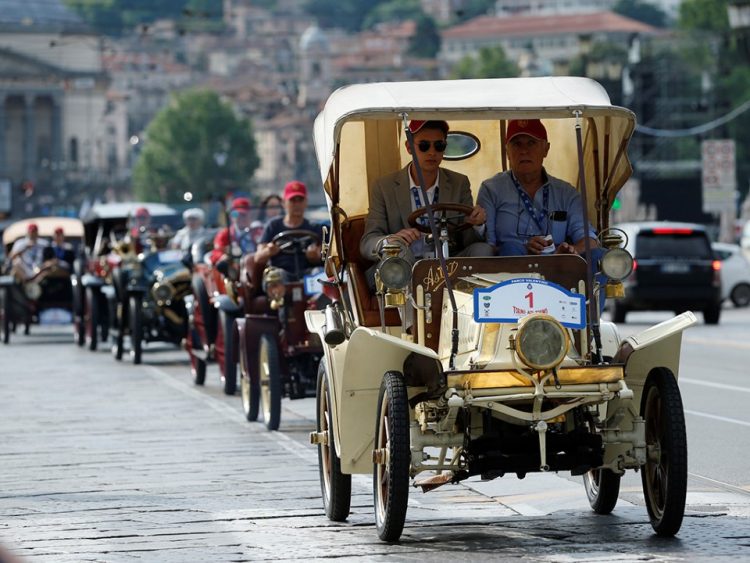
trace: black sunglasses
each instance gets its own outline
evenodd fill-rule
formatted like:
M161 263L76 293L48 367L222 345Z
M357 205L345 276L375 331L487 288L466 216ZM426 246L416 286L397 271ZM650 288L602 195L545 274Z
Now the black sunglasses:
M438 140L433 142L426 140L422 140L417 143L417 146L421 152L425 152L429 151L431 145L434 146L435 151L440 152L440 153L444 152L447 146L447 142L444 140Z

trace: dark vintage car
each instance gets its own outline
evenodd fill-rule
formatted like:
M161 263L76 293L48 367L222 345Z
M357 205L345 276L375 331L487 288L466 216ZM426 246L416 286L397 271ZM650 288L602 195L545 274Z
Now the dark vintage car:
M298 399L315 395L318 364L322 356L322 346L317 334L309 332L305 324L305 311L321 308L326 299L320 297L323 287L318 281L319 275L300 276L303 281L285 281L281 269L270 267L264 270L253 262L251 255L244 260L242 276L245 314L235 322L238 343L243 410L248 421L256 421L261 407L265 425L270 430L279 429L282 398ZM309 231L292 230L279 233L274 239L284 252L301 254L310 242L319 242L318 234Z
M210 231L202 241L193 244L192 254L192 294L186 297L186 306L188 314L188 337L185 344L191 363L191 370L195 384L202 386L205 382L207 362L214 361L218 362L225 394L232 395L236 392L237 378L237 351L236 338L225 338L225 334L234 335L233 327L235 319L242 314L241 290L239 281L240 257L235 257L231 262L223 262L215 266L208 260L206 255L212 247L214 231Z
M37 225L40 239L46 241L53 236L55 229L62 228L65 235L66 251L72 259L80 243L83 232L82 224L79 220L65 217L42 217L22 220L11 225L4 231L2 241L6 258L0 277L0 326L3 342L8 343L12 332L20 325L24 326L25 333L30 332L30 325L37 323L65 323L71 321L74 304L71 280L71 262L57 259L51 248L45 249L42 255L42 262L34 268L32 277L22 277L11 261L11 250L15 242L25 236L29 225L33 223Z
M116 250L122 250L120 244L127 234L129 221L138 208L145 208L149 211L153 225L168 225L173 228L181 224L181 220L174 208L158 203L122 202L97 204L91 207L83 217L84 233L84 241L83 248L76 262L73 280L75 306L76 342L81 346L87 343L89 350L96 350L99 342L106 342L109 337L109 328L115 321L117 313L115 293L111 272L120 264L122 258Z

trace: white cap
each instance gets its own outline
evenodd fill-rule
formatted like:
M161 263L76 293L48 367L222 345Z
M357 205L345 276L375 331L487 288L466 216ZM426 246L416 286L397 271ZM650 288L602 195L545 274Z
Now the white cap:
M197 218L203 223L205 219L205 215L203 210L199 208L191 208L184 211L182 215L184 220L186 221L190 218Z

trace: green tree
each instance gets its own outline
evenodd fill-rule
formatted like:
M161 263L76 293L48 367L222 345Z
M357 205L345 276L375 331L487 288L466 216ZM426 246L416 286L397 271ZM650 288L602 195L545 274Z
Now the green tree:
M223 102L215 92L204 90L194 90L173 96L170 105L159 112L147 128L145 145L134 168L133 177L134 191L137 198L147 201L181 202L184 192L191 192L196 199L201 200L237 187L249 188L252 177L259 164L251 123L246 118L238 118L228 104Z
M339 27L355 32L362 29L364 20L370 11L375 9L384 0L307 0L304 6L307 13L316 19L319 25L324 28Z
M715 32L720 33L726 33L729 29L727 6L727 0L683 0L679 10L679 17L678 24L680 28L690 31L698 30Z
M437 25L431 17L427 16L421 16L416 21L416 30L415 34L410 40L408 54L420 58L435 58L440 50L441 40Z
M495 4L495 0L464 0L462 7L455 12L456 22L462 22L472 18L490 13Z
M367 14L362 23L362 29L370 29L379 23L386 22L395 22L407 20L413 20L424 16L419 0L391 0L375 5Z
M519 69L515 62L508 59L503 48L500 45L495 47L484 47L480 49L477 58L469 55L460 60L452 69L451 76L453 78L465 79L470 78L492 78L515 77L519 75Z
M620 0L613 6L613 11L622 15L642 22L657 27L666 27L666 14L656 6L643 0Z

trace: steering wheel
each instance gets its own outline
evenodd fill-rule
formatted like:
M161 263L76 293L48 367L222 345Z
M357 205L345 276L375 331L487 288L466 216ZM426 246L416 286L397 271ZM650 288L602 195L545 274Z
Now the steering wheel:
M432 210L437 213L443 213L440 217L436 219L437 223L444 220L450 234L455 233L469 229L473 225L465 221L459 223L458 218L466 218L473 212L473 207L467 205L455 203L439 203L432 206ZM431 233L430 225L423 225L418 222L418 218L427 214L428 207L421 207L410 214L408 218L408 222L411 227L416 228L421 232L426 233ZM458 214L447 215L447 212L455 212Z
M320 244L320 238L318 234L312 231L300 229L289 230L283 231L274 236L271 242L276 244L280 248L280 252L286 254L294 254L299 252L303 252L306 247L313 243Z

